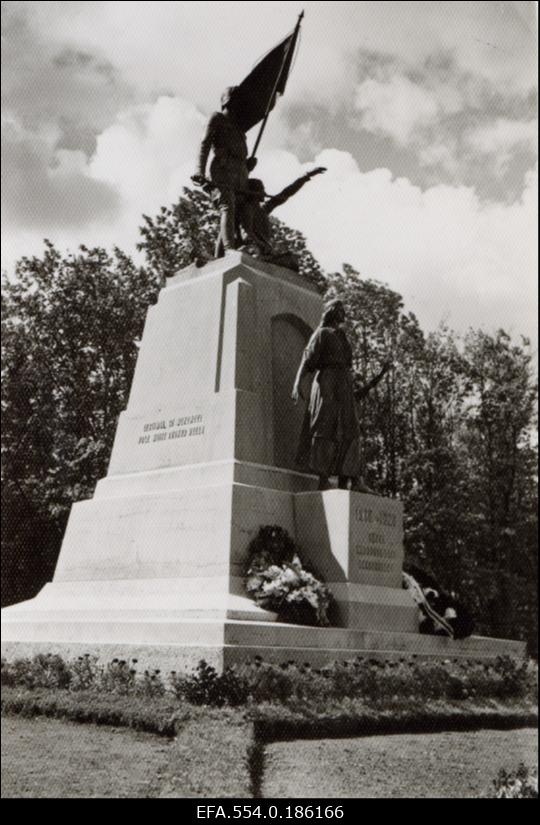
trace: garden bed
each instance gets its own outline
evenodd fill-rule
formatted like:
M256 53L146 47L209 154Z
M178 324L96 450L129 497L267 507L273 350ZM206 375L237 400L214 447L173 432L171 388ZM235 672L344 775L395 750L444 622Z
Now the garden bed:
M174 738L187 722L194 723L203 719L228 724L254 725L254 742L300 737L353 735L358 736L386 733L473 729L483 727L505 728L529 726L537 723L537 672L534 663L517 663L511 659L501 659L494 663L353 660L318 670L292 663L280 666L258 661L219 673L203 661L192 675L171 673L166 679L158 672L137 673L136 664L115 660L104 667L88 656L67 662L57 656L38 656L32 659L2 664L2 713L12 715L43 716L124 727Z
M505 729L536 726L538 721L537 707L528 699L439 701L424 702L399 700L383 703L370 703L359 699L330 704L325 710L315 709L307 702L282 704L269 702L238 709L180 704L168 697L137 698L111 694L99 695L92 691L76 692L48 688L3 687L1 706L3 716L42 717L127 728L174 739L188 724L219 723L229 727L240 726L253 727L255 741L265 742L286 739L343 736L367 736L384 733L473 730L483 728Z
M46 717L61 724L65 721L125 729L132 737L156 733L170 750L155 782L147 791L149 795L206 797L221 796L260 798L263 794L270 744L286 741L371 738L379 734L435 734L439 732L536 727L536 666L502 659L495 664L476 662L384 662L368 660L341 662L320 670L292 663L282 667L258 661L220 674L204 662L190 675L171 673L165 678L158 672L137 673L136 663L116 660L103 667L87 655L69 663L56 656L38 656L34 659L2 664L2 713L6 720L21 720L23 738L29 739L32 722ZM90 766L90 780L98 788L106 787ZM38 775L47 775L47 766L36 757ZM80 762L85 765L86 755L81 745ZM9 774L17 788L16 771Z

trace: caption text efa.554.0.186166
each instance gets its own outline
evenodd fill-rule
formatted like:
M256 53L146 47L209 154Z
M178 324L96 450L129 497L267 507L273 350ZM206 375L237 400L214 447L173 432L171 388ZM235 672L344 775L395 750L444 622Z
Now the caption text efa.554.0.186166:
M234 805L230 807L222 805L198 805L197 810L197 819L248 819L252 818L263 819L341 819L345 816L343 806L339 805L305 805L286 805L282 806L272 805L267 806L255 805Z

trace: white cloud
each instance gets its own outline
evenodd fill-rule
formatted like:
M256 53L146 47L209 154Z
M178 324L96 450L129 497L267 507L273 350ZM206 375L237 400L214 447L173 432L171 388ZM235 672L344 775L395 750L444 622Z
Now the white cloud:
M426 327L432 328L444 319L459 329L482 326L501 326L536 338L536 172L529 172L523 198L511 204L481 202L472 188L438 185L422 190L405 179L395 179L387 168L362 174L351 155L327 149L314 159L314 163L327 166L330 172L308 185L278 213L278 217L303 230L312 249L327 269L339 269L342 262L351 262L364 276L382 280L404 295L408 309L415 312ZM302 171L294 156L274 153L261 162L261 173L277 189Z
M189 179L183 175L184 168L188 163L190 175L194 173L196 152L205 127L205 118L192 104L179 98L161 97L153 104L143 105L129 109L98 137L97 150L89 165L93 177L108 181L116 186L126 203L136 201L142 208L146 203L148 209L157 208L163 201L174 197L179 180Z
M475 151L495 158L497 172L503 173L512 159L516 151L521 150L537 151L538 135L538 124L536 120L521 121L505 118L499 118L493 123L487 124L469 133L467 137L467 142Z
M102 54L138 89L169 91L191 99L208 111L224 85L237 82L256 59L293 26L297 14L306 7L303 41L288 96L300 102L336 103L355 83L354 63L359 49L397 57L413 66L441 51L453 54L459 66L488 80L500 92L527 92L535 87L536 41L532 4L520 13L523 2L439 2L435 3L373 2L282 2L253 0L212 2L174 2L163 0L128 2L46 2L3 3L3 7L23 7L36 30L46 30L50 44L71 43L74 47Z
M444 142L430 142L418 150L418 160L421 165L427 167L436 167L443 168L452 175L455 176L460 171L460 160L458 156L458 147L456 138L448 136Z
M10 270L19 256L41 253L43 237L48 237L62 247L77 248L79 244L111 246L115 244L134 254L139 237L138 228L142 221L142 213L155 214L161 206L176 201L195 170L196 151L203 133L206 118L190 102L177 98L161 97L153 104L133 106L118 115L114 123L98 136L96 152L89 160L80 152L54 149L55 133L46 133L48 139L23 132L25 152L17 167L10 161L6 170L7 187L3 187L3 216L5 228L2 237L2 265ZM28 165L27 154L33 159L32 175L27 180L23 166ZM103 193L114 195L114 215L107 200L102 208ZM57 213L63 218L60 223L54 218Z
M407 66L395 61L388 61L378 66L367 66L372 75L359 84L356 91L355 104L360 127L368 132L392 139L394 146L414 153L419 166L443 171L457 181L471 181L481 162L492 176L504 174L519 153L528 153L530 164L536 159L537 143L537 121L529 118L521 119L499 116L489 110L493 97L491 88L466 74L461 74L451 60L432 67L426 65L416 71L414 82L407 74ZM450 84L447 75L453 73L454 85Z
M27 18L33 3L2 3L2 112L12 112L27 128L39 129L48 124L61 125L64 139L84 138L89 144L93 135L100 132L132 98L132 91L119 75L114 66L102 53L94 54L73 47L69 38L56 41L54 18L40 25L32 25ZM67 7L74 5L68 2Z
M446 107L442 100L438 100L432 91L413 82L403 75L394 74L386 80L366 79L357 87L355 106L360 115L360 123L363 128L372 132L390 136L400 144L406 145L417 130L435 125Z
M15 231L26 228L53 229L84 226L97 214L102 221L115 215L118 205L115 188L106 182L93 177L87 167L86 157L83 152L57 149L58 129L49 125L36 130L26 129L13 115L6 115L2 120L2 216L4 229Z
M470 126L465 115L467 108L478 108L474 122L484 122L495 99L501 104L496 114L504 115L503 97L523 108L528 104L525 96L535 84L534 39L527 31L527 4L486 3L320 2L160 2L29 2L3 2L4 110L13 112L23 124L37 131L47 124L60 128L59 147L93 153L96 139L129 104L153 102L159 95L187 99L206 114L216 106L223 85L240 81L256 59L290 29L303 5L306 9L302 41L286 95L273 114L264 141L266 147L288 147L305 158L325 145L345 147L370 164L389 164L425 185L436 174L479 185L472 145L463 153L454 141ZM354 126L359 120L366 129L394 140L377 142L364 132L354 134ZM486 191L502 196L491 168L486 176ZM463 119L448 117L464 109Z

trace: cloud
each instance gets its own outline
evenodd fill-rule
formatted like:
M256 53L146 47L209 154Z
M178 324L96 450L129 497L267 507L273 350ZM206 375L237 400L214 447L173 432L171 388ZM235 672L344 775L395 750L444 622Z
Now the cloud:
M293 26L297 12L306 7L302 40L285 97L272 117L265 138L265 146L285 146L306 157L326 145L352 150L358 159L368 156L371 164L388 165L424 186L437 174L478 186L474 163L449 147L457 131L483 125L483 117L470 117L471 107L490 114L490 118L510 116L504 105L533 105L527 97L536 84L534 35L529 31L530 9L526 3L429 3L273 2L141 2L9 2L3 2L3 108L31 130L50 123L59 129L58 147L93 155L96 139L129 105L151 103L163 95L190 100L206 115L216 106L223 85L238 82L265 51ZM304 110L301 122L294 118L300 107ZM513 111L511 116L523 119L525 114Z
M436 53L451 53L461 70L480 76L501 92L525 94L535 88L536 42L533 4L489 2L448 2L407 4L399 2L283 2L248 0L241 2L130 2L128 7L123 2L45 2L3 3L7 7L24 7L26 18L35 31L46 31L51 46L61 47L68 41L73 49L102 55L120 71L125 80L140 90L167 92L190 99L207 111L218 98L222 86L239 81L259 56L293 27L296 15L306 7L303 41L287 96L296 103L309 101L332 106L349 91L354 92L356 55L363 50L390 56L415 66Z
M359 128L391 143L394 148L415 157L417 165L417 181L424 186L433 182L435 172L443 179L459 184L475 185L486 197L495 193L494 176L504 176L510 169L516 181L536 159L536 121L530 117L535 108L528 99L518 96L504 97L483 79L461 69L451 54L440 54L429 57L423 64L412 67L399 60L366 54L362 56L361 71L364 78L357 86L355 98L356 115L350 120Z
M185 186L191 185L190 177L195 171L195 158L203 133L206 119L192 103L178 98L161 97L155 103L133 107L120 115L115 122L98 137L96 153L88 163L88 174L95 180L104 181L117 192L121 206L121 219L115 226L108 226L104 233L105 242L116 242L132 251L139 238L138 230L144 214L155 214L161 206L176 202ZM114 231L119 240L114 241Z
M453 100L438 96L425 86L413 82L404 75L394 74L386 80L381 81L374 78L369 78L360 83L356 93L355 108L360 114L360 125L365 129L372 132L390 136L400 144L407 145L417 131L437 124L440 118L449 112L455 112L461 108L462 102L458 96Z
M48 129L38 133L26 132L12 121L6 124L6 186L2 190L5 225L2 241L3 265L11 268L15 260L23 254L37 254L41 249L43 237L47 237L64 247L76 248L80 243L110 246L115 244L133 253L139 237L138 229L144 213L153 214L163 205L176 201L195 170L195 157L206 119L191 103L177 98L161 97L154 103L128 107L97 137L95 153L88 159L82 152L57 149L57 130Z
M444 319L459 329L482 326L506 326L514 332L536 336L536 283L537 261L535 248L536 226L536 171L529 171L523 196L512 204L481 202L473 188L436 185L423 190L404 178L394 178L388 168L362 173L351 154L326 149L314 159L314 164L327 166L330 172L308 185L278 213L278 217L305 232L310 246L326 268L336 271L344 261L352 263L364 276L384 281L404 295L408 309L415 311L426 328L432 328ZM275 152L261 162L260 174L278 189L304 169L292 155Z
M133 97L133 90L124 81L111 61L99 50L95 52L79 49L62 39L57 42L49 35L55 19L37 27L29 14L31 3L2 3L2 109L15 117L26 129L35 130L51 124L58 130L58 142L66 148L81 149L90 153L95 149L95 137ZM77 4L65 3L69 7Z
M118 197L115 188L104 181L95 179L88 173L86 157L83 152L57 149L58 131L49 127L34 132L27 130L15 119L7 117L2 121L2 212L4 228L14 227L18 230L46 228L47 233L59 228L74 227L80 228L97 217L101 220L114 218L118 207Z
M430 142L422 147L418 152L418 160L421 165L427 167L433 167L446 170L453 178L458 177L459 173L463 166L463 159L460 159L458 153L458 143L455 137L447 136L444 142Z
M474 151L494 157L498 173L501 174L505 172L516 152L523 151L533 153L537 153L538 135L538 122L534 120L513 120L506 118L499 118L493 123L487 124L472 131L467 136L467 143Z

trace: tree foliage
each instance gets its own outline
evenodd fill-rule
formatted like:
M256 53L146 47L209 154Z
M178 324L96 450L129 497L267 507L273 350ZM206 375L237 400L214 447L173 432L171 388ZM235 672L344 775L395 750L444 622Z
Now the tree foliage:
M77 254L64 256L47 241L43 258L22 258L12 280L3 277L2 306L2 412L3 428L2 451L2 601L33 593L53 570L71 502L91 496L97 479L105 474L119 414L126 404L147 307L157 291L155 275L137 266L117 248L111 256L105 250L81 248Z
M532 376L530 347L526 341L520 346L515 345L503 330L492 336L482 331L472 332L466 338L464 351L465 367L470 389L470 401L463 439L468 485L468 507L475 520L474 529L469 539L468 550L477 578L487 581L479 608L489 629L500 635L507 635L516 624L528 627L530 636L536 623L537 562L536 552L537 532L537 452L533 438L533 425L535 421L536 388Z
M449 590L456 590L472 606L480 632L536 640L536 502L535 391L529 343L516 344L503 332L472 331L463 339L444 326L426 335L414 315L406 311L401 296L386 285L363 277L347 264L341 272L325 275L307 248L302 235L273 218L276 241L287 245L300 256L301 271L330 297L340 297L348 310L348 333L353 344L355 380L364 385L390 355L395 366L359 406L366 482L382 494L401 497L405 504L405 539L407 559L423 566ZM113 253L82 247L76 255L62 255L49 243L43 258L21 259L14 280L5 280L2 304L4 438L2 452L4 524L2 603L33 595L51 575L71 502L90 496L97 479L105 473L119 412L125 407L147 307L167 277L193 261L211 258L219 219L208 194L186 190L176 204L143 221L140 246L148 265L140 268L116 248Z
M138 245L138 249L144 252L150 269L156 274L162 284L179 270L188 266L194 262L205 262L213 257L216 237L219 231L219 215L210 196L202 190L184 189L184 195L179 198L178 202L168 207L162 207L155 217L143 216L143 223L139 229L142 239Z

